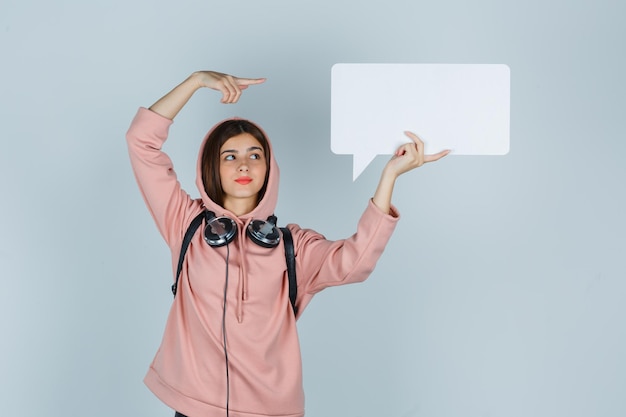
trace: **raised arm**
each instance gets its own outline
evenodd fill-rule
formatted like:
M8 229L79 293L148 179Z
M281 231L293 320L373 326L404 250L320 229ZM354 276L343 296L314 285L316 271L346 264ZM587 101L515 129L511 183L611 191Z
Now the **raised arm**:
M193 74L150 107L150 110L140 108L126 135L130 159L140 190L151 213L161 233L169 245L173 242L179 246L178 239L182 231L188 225L190 212L194 210L189 196L181 187L176 177L171 159L162 151L162 147L167 138L172 121L196 90L205 87L214 89L222 92L222 103L235 103L241 95L241 90L252 84L262 83L265 79L245 79L210 71L200 71Z
M222 92L222 97L221 102L227 104L235 103L239 100L242 90L246 89L249 85L259 84L264 82L266 78L258 78L256 79L235 77L230 75L213 71L199 71L192 74L180 84L152 105L149 109L156 113L169 119L173 120L178 113L184 106L195 92L201 88L209 88Z
M445 150L433 155L424 155L424 145L418 136L411 132L404 132L413 142L402 145L398 148L393 156L383 170L378 186L372 199L373 203L385 213L389 213L391 205L391 199L396 179L402 174L411 170L419 167L428 162L433 162L438 160L450 153L450 150Z

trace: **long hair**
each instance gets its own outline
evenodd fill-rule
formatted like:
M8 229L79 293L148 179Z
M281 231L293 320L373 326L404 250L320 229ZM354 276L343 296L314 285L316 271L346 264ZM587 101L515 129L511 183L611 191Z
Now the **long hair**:
M202 178L206 193L210 199L221 206L224 204L224 192L222 186L220 174L220 149L227 140L242 133L248 133L258 140L264 151L264 155L266 163L266 174L263 186L257 196L257 204L263 197L266 190L270 167L270 154L269 143L262 130L252 122L244 119L230 119L223 122L214 128L207 139L202 154L202 162L201 166Z

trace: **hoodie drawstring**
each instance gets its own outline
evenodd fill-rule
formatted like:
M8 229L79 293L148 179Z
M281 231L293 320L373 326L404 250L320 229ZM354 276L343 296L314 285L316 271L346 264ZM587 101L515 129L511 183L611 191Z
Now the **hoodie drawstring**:
M242 324L243 318L243 302L248 300L248 277L246 265L247 265L246 252L244 248L244 243L246 238L245 231L251 220L249 218L245 223L241 230L237 239L236 239L239 251L240 263L237 290L237 295L236 314L238 322Z

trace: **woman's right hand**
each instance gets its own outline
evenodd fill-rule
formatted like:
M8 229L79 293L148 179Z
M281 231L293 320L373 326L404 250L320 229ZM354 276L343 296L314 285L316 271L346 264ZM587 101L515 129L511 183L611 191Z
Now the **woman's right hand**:
M205 87L219 91L222 93L222 97L221 102L227 104L236 103L239 99L243 90L249 86L263 83L267 79L263 78L241 78L226 74L214 71L198 71L193 73L192 77L195 79L199 88Z
M241 95L241 91L251 85L258 84L265 82L266 78L258 78L256 79L235 77L230 75L213 71L197 71L190 76L151 106L150 110L172 120L185 105L194 93L201 88L209 88L222 92L222 97L221 102L227 104L236 103L239 99Z

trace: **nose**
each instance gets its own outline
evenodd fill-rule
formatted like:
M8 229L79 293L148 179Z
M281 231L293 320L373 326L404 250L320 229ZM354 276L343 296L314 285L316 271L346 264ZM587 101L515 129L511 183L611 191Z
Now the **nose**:
M242 172L246 172L248 171L248 167L246 163L244 162L243 162L239 165L238 170L238 171Z

